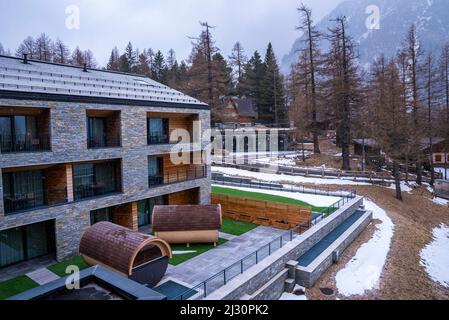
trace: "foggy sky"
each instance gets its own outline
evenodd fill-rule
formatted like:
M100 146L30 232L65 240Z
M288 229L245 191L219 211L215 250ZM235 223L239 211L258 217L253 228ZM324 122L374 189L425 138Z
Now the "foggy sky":
M300 2L295 0L127 0L0 0L0 41L6 49L11 49L13 53L22 40L29 35L35 37L44 31L54 40L59 37L72 49L78 44L83 50L91 49L100 65L105 65L113 46L117 45L121 53L129 40L139 49L148 48L159 49L165 54L171 47L175 50L178 59L186 59L191 51L191 41L187 36L197 36L201 29L198 21L207 21L217 28L213 31L217 47L221 49L224 56L228 56L234 43L239 40L249 56L256 50L265 53L267 42L272 41L278 60L288 52L299 33L294 29L298 22L298 15L296 9ZM317 22L343 0L303 0L306 4L312 8ZM80 8L80 30L70 30L66 28L66 7L74 4Z

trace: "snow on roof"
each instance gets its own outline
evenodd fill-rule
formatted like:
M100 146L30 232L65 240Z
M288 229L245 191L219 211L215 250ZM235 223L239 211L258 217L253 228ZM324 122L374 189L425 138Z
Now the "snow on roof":
M32 60L28 60L27 64L23 63L23 59L12 57L0 56L0 91L11 91L21 93L68 95L78 97L121 99L140 101L197 105L203 107L207 107L207 105L178 91L143 76L95 69L88 69L85 73L82 67L78 67Z

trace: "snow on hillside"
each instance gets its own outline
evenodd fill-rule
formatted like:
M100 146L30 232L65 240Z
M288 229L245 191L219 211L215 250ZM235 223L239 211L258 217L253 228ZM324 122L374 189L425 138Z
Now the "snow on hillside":
M383 271L390 248L395 226L392 221L388 216L386 212L371 201L365 200L364 202L367 210L373 211L373 219L381 221L376 227L374 235L369 241L361 246L354 257L348 262L344 268L337 273L336 278L336 284L339 293L345 296L363 295L367 291L377 289L379 285L380 277Z
M303 201L313 206L320 207L329 207L337 202L342 198L330 196L314 195L301 193L281 191L249 188L237 187L225 187L237 190L267 194L284 197L297 200ZM216 186L223 187L218 185Z
M269 182L275 182L298 183L306 183L320 185L354 185L365 186L370 185L369 183L359 182L348 180L335 178L335 179L314 178L308 177L296 176L292 176L276 174L256 172L247 171L238 169L217 167L218 166L212 166L212 173L219 173L231 176L238 177L256 179Z
M423 266L431 279L436 282L449 289L449 227L443 224L433 230L433 241L421 251L421 266Z

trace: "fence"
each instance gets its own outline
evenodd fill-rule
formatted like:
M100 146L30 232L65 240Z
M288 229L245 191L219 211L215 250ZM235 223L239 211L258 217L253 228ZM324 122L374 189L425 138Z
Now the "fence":
M51 147L50 139L50 135L41 134L36 136L30 135L0 135L0 149L1 153L31 152L50 151Z
M290 192L307 194L328 196L341 197L346 197L353 198L357 195L355 190L349 192L341 191L333 191L329 188L323 187L317 188L319 187L292 186L294 185L286 186L279 184L274 184L243 178L227 177L222 174L212 173L212 183L226 186L230 186L251 188L265 190L272 190Z
M270 256L276 251L285 246L285 244L291 242L298 236L332 214L352 200L350 197L345 197L340 200L331 206L323 213L315 215L311 222L306 222L297 226L259 249L246 257L240 260L206 280L176 297L172 300L185 300L190 299L192 300L205 298L211 293L223 286L236 277L244 273L245 271L254 266L264 259Z
M184 168L173 170L156 175L152 175L148 177L149 184L150 188L158 187L158 186L178 183L200 179L207 177L207 166L191 166L193 167Z

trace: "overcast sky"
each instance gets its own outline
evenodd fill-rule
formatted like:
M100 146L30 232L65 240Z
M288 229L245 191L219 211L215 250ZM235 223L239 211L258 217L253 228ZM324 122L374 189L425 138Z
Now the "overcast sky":
M187 36L197 36L201 29L198 21L207 21L216 27L214 34L217 46L221 49L224 55L228 55L233 45L237 40L241 42L248 54L258 50L264 53L268 41L272 42L279 60L289 51L298 34L294 27L298 20L296 9L300 1L295 0L85 0L0 0L0 42L6 48L14 51L22 40L29 35L36 36L43 31L53 39L60 38L72 49L77 45L84 49L91 49L100 65L105 65L113 45L117 45L121 52L130 40L135 47L159 49L165 53L171 48L175 49L178 60L187 58L191 49L190 41ZM314 11L315 20L319 20L343 0L304 0ZM71 5L77 6L80 11L80 28L69 30L66 26L67 15L66 8Z

